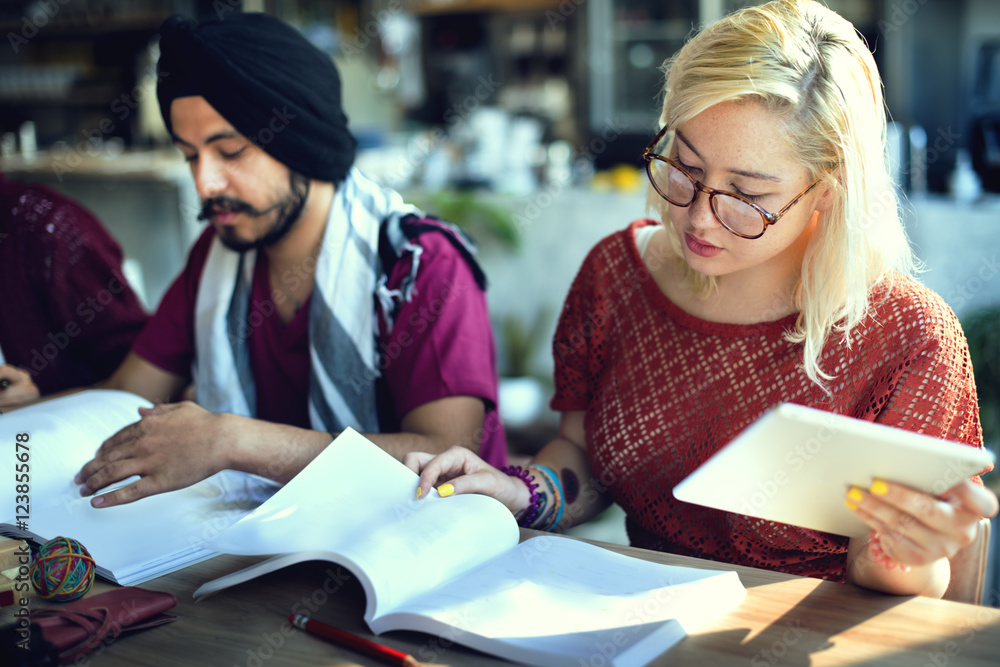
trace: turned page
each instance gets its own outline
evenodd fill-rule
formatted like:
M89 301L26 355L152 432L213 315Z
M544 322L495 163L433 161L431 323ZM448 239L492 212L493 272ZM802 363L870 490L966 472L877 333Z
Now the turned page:
M516 546L520 535L512 514L498 501L481 495L465 495L443 499L433 489L429 497L416 499L417 475L355 431L348 429L274 496L212 541L211 548L229 554L299 554L294 559L282 559L276 567L307 558L326 559L343 564L357 575L368 592L366 619L383 614ZM281 445L276 444L275 456L281 456Z

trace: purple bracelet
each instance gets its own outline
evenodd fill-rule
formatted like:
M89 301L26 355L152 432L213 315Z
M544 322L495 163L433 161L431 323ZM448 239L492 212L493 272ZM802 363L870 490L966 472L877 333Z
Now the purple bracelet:
M532 523L537 517L540 507L541 498L537 492L538 484L534 482L534 476L529 475L527 467L522 470L521 466L508 466L500 469L501 471L510 476L518 478L525 482L530 493L530 503L524 514L517 522L519 526L526 527L530 527Z

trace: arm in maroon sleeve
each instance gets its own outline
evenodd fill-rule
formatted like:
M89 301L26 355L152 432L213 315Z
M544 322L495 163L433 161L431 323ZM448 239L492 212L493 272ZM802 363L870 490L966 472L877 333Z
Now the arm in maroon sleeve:
M423 236L424 249L413 298L401 306L390 335L380 337L385 343L381 345L385 367L383 371L390 387L399 417L426 402L454 395L470 395L482 399L489 410L495 406L497 398L495 352L484 292L478 288L468 266L447 243L436 239L425 241ZM393 278L410 270L408 259L396 267Z
M488 461L503 464L506 458L506 443L502 426L496 414L498 385L495 348L485 294L478 286L469 266L448 241L438 234L430 233L418 238L422 250L413 298L399 308L390 335L385 332L385 321L381 322L380 350L384 366L382 370L393 399L396 418L405 423L406 416L418 408L439 400L454 397L471 397L481 401L485 417L482 436L461 444L479 452ZM410 269L410 257L405 257L394 267L388 283L390 289L398 285Z
M95 506L110 506L189 485L225 468L253 473L284 483L296 474L333 440L332 434L224 413L210 413L188 401L139 410L142 421L127 427L105 442L93 460L84 466L77 479L92 491L138 473L143 479L94 499ZM433 275L440 271L455 287L457 296L466 288L457 286L459 268L455 263L430 261L431 252L420 259L425 279L417 281L425 296L410 309L406 326L397 330L398 337L411 325L411 336L425 334L432 325L451 323L429 337L413 338L405 347L408 353L423 345L437 346L420 364L401 353L392 365L401 407L398 432L365 434L370 440L398 459L413 451L439 452L457 444L468 444L478 429L484 430L485 409L496 404L494 359L491 332L485 324L485 303L478 304L480 320L475 341L485 338L489 343L472 346L454 315L484 298L476 286L473 301L467 304L441 293L445 285L434 286ZM182 276L174 285L123 367L133 371L119 372L126 388L153 377L163 387L180 378L174 370L188 372L191 358L178 352L194 345L184 321L192 320L197 283ZM469 342L474 358L451 355L450 344ZM197 245L185 274L201 275ZM491 431L493 442L504 443L502 429ZM165 338L157 323L174 332ZM407 370L414 374L403 387ZM441 362L448 371L431 368ZM464 372L454 365L468 363Z

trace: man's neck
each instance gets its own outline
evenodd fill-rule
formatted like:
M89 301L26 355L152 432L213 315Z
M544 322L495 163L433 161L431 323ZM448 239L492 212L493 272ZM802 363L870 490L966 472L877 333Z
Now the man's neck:
M273 275L281 275L290 270L297 274L310 273L315 269L315 259L322 241L335 191L333 183L314 181L310 182L310 190L300 218L285 237L279 243L265 249Z

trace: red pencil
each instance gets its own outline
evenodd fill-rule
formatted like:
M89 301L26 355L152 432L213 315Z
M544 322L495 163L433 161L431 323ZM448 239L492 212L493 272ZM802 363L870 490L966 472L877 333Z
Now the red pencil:
M345 646L374 657L381 659L389 664L399 667L421 667L420 663L410 655L366 639L343 630L338 629L300 614L291 614L288 621L294 626L312 634L322 637L340 645Z

